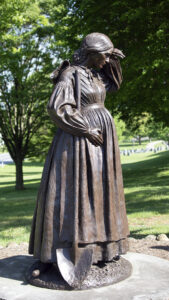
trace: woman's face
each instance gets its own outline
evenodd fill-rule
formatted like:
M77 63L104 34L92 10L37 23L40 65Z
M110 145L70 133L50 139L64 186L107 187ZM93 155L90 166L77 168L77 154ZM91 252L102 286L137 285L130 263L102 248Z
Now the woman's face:
M98 69L102 68L106 63L107 62L108 64L111 55L113 51L112 49L110 50L105 52L101 52L91 53L89 56L89 67L92 67Z

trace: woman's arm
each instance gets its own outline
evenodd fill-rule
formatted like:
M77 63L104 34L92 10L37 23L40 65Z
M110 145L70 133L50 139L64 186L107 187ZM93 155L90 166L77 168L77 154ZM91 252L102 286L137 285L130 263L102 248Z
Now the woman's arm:
M76 136L82 136L87 137L90 141L92 143L96 146L101 145L103 141L102 135L98 128L91 129L86 119L82 116L81 112L77 108L77 104L75 98L74 83L75 85L74 78L74 73L70 68L62 73L54 89L47 107L49 115L56 125L60 128L66 132Z
M110 61L104 65L100 72L104 83L105 83L106 89L107 91L112 92L110 91L115 91L119 89L122 82L123 77L122 76L122 71L119 59L120 58L118 57L123 58L125 57L121 50L115 48L111 56L110 57Z
M74 81L72 70L68 69L62 73L54 89L49 101L48 106L47 105L48 112L51 118L58 127L69 133L74 135L81 136L85 135L89 130L89 124L84 119L80 112L77 108L77 105L75 99L74 92L73 79Z

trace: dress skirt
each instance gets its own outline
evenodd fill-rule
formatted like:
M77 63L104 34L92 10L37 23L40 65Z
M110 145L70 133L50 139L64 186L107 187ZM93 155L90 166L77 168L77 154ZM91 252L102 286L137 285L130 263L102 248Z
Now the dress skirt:
M103 104L90 104L82 108L81 114L92 128L100 128L103 134L104 145L96 147L86 137L77 137L58 129L48 153L43 172L32 227L30 240L29 253L43 262L56 262L56 248L70 248L74 239L75 229L75 201L78 201L78 225L77 227L79 247L93 247L93 262L102 261L108 261L119 255L127 252L128 246L127 236L129 235L124 196L122 175L119 150L114 122L112 117ZM75 175L75 164L78 172L78 181ZM74 190L78 191L78 197ZM77 163L77 154L78 156L78 166Z

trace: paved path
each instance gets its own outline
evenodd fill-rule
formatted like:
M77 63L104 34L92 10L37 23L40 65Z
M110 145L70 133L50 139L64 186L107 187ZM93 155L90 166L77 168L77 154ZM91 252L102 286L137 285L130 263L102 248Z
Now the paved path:
M7 300L80 300L153 300L169 300L169 261L152 256L135 253L128 253L124 257L132 263L133 269L131 277L119 283L106 287L105 287L83 291L62 291L43 289L29 285L24 279L24 275L25 271L33 261L32 257L27 255L19 256L15 256L1 260L0 261L0 299Z

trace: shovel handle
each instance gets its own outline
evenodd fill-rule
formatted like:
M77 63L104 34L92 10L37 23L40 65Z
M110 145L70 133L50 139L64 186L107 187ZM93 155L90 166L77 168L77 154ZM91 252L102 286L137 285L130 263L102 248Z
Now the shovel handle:
M79 153L79 137L76 137L75 135L75 163L74 186L74 219L75 217L74 224L74 240L73 245L75 253L75 257L78 251L78 228L79 224L78 219L79 199ZM75 70L75 95L77 108L80 112L81 108L81 92L80 75L78 71L79 70Z
M80 78L80 74L77 69L76 71L75 69L75 93L77 108L80 112L81 108L81 89Z

